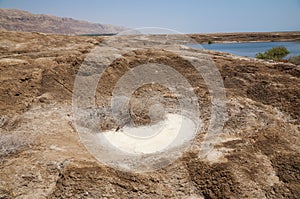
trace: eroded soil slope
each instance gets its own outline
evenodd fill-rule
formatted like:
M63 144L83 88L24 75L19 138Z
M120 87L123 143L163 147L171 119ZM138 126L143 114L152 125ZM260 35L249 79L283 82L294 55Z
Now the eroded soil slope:
M104 73L96 93L96 98L102 100L100 106L106 106L110 99L113 86L124 73L137 65L145 63L159 63L172 66L188 79L199 99L203 121L208 121L210 114L210 96L204 81L183 57L196 58L201 54L209 55L219 70L226 90L228 117L224 126L223 133L211 152L205 158L201 157L201 151L194 149L187 150L183 156L168 166L155 171L144 173L127 172L108 167L97 161L82 145L72 123L72 96L74 80L81 64L91 50L106 39L102 37L79 37L48 35L33 33L4 32L0 33L0 73L0 94L0 131L0 198L275 198L300 198L300 140L299 136L300 92L300 67L288 63L266 62L249 58L238 57L231 55L180 47L173 50L184 56L179 56L163 48L137 50L133 45L132 51L114 60ZM176 101L169 90L154 84L139 88L133 95L131 111L135 121L141 125L149 123L146 112L138 103L134 103L136 98L148 99L158 91L163 94L166 106L177 107ZM103 119L98 128L110 129L115 127L114 121ZM131 38L136 43L145 40L160 43L152 38L139 37ZM201 143L206 132L201 132L195 139L195 143Z
M0 8L0 30L13 31L36 32L48 33L72 35L87 34L102 34L115 33L126 30L124 29L126 28L106 24L102 24L92 23L67 17L59 17L51 15L41 14L34 14L26 11L14 9L8 9Z

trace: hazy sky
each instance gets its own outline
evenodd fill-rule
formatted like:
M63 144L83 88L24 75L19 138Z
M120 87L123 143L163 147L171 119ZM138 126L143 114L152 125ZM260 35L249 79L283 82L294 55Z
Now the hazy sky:
M130 28L155 27L170 28L184 33L217 32L232 32L255 31L283 31L300 30L300 0L0 0L0 8L15 8L29 11L33 13L50 14L65 17L69 17L101 23L126 26Z

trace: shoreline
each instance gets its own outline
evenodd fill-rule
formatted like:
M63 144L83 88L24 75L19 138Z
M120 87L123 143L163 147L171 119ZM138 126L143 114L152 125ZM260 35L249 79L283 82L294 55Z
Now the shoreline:
M184 35L190 37L198 43L203 44L207 43L210 41L214 43L232 43L255 42L282 42L280 41L300 42L300 31L292 31L288 32L243 32L221 33L188 33ZM24 34L28 33L44 35L52 35L72 37L80 37L103 38L107 37L118 36L117 34L111 35L91 35L87 34L83 35L69 34L61 34L49 33L37 32L15 31L9 31L4 29L0 29L0 32L8 32L20 34L24 33ZM153 36L163 36L169 34L153 34ZM175 33L171 35L176 35Z
M186 34L195 40L198 43L202 44L207 43L210 41L214 43L232 43L253 42L270 42L291 41L296 41L294 42L300 41L300 31L295 31L291 32L254 32L232 33L220 33L198 34Z

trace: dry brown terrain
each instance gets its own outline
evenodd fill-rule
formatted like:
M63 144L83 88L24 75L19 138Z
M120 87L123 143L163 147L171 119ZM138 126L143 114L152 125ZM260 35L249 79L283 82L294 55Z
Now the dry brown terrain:
M242 33L244 32L234 33L223 33L201 34L191 34L189 35L199 43L216 42L216 43L225 42L262 42L283 41L300 41L300 32L298 31L297 31L289 32L248 32Z
M107 24L103 24L91 23L86 21L78 20L66 17L63 18L50 15L40 14L33 14L29 12L20 10L12 9L0 9L0 29L4 30L13 31L36 32L50 33L61 34L69 34L73 35L84 34L99 34L116 33L124 30L124 28Z
M222 133L212 152L203 158L199 150L188 150L178 159L166 167L146 173L137 173L122 171L109 167L97 161L86 149L80 141L73 124L72 107L72 94L75 77L81 64L91 50L104 41L105 37L83 37L10 32L0 31L0 38L0 94L0 198L207 198L300 198L300 88L300 67L289 63L269 62L226 54L180 47L174 49L182 55L196 59L201 53L211 57L221 74L226 91L228 116ZM210 115L210 96L204 81L194 71L189 62L165 48L134 50L113 61L105 72L97 90L96 97L104 100L109 100L113 86L126 71L142 63L160 63L172 66L188 79L199 99L203 121ZM146 98L153 94L149 91L161 91L169 104L172 97L168 91L156 85L148 86L139 89L134 95L137 98ZM132 113L138 124L146 124L148 121L144 111L138 105L133 103ZM132 43L147 42L159 43L165 39L145 38L131 36ZM113 121L102 124L101 128L114 128ZM203 141L202 133L194 139L196 144ZM122 51L122 46L117 50Z

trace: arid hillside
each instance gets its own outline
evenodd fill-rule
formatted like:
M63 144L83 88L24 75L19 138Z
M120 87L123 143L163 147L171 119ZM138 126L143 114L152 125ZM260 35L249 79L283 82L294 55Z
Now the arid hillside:
M265 61L210 51L190 48L182 45L184 42L174 36L163 35L154 36L91 37L54 35L1 31L0 38L0 198L203 198L207 199L212 198L300 198L300 66L287 63ZM179 158L165 166L152 171L138 173L118 169L104 164L93 156L82 143L74 123L76 119L72 110L75 78L80 76L88 81L101 66L88 62L94 68L78 74L82 65L96 47L100 47L97 60L104 59L109 52L115 57L104 71L95 93L97 107L108 109L114 86L125 73L142 64L153 63L168 65L180 73L191 85L199 103L200 115L203 125L193 141L194 147L188 147ZM206 136L212 110L211 104L213 100L205 80L192 67L192 61L200 60L203 56L208 57L220 73L226 92L226 110L227 116L219 137L215 138L212 150L206 155L199 149ZM178 105L176 96L169 90L156 84L148 84L136 90L132 95L130 111L133 120L140 125L148 125L149 121L147 114L152 111L142 106L148 103L147 99L155 99L155 94L160 92L162 104L170 109ZM115 121L109 115L90 112L82 126L108 130L116 128ZM204 70L203 75L209 73ZM150 48L148 43L155 47ZM112 39L109 44L108 38Z
M117 33L126 29L125 28L106 24L102 24L92 23L85 21L77 20L70 18L65 17L63 18L50 15L40 14L33 14L29 12L20 10L12 9L0 9L0 29L4 30L13 31L38 32L44 33L65 34L77 35L80 34L102 34Z

